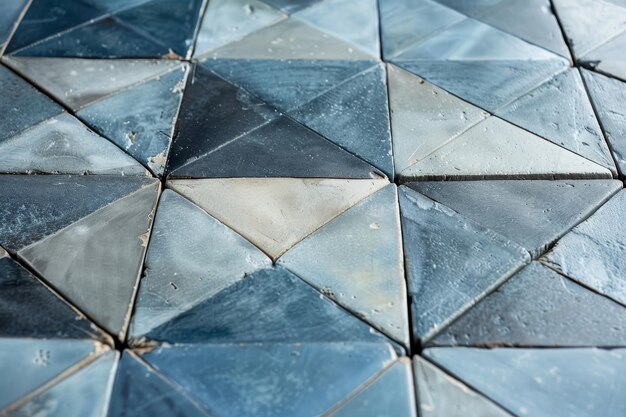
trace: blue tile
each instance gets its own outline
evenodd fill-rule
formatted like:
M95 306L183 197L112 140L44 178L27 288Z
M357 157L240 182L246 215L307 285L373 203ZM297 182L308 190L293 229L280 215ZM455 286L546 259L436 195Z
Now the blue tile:
M8 0L1 3L0 6L0 51L2 51L4 44L8 39L16 24L20 15L28 4L28 0Z
M262 0L267 4L275 8L287 13L292 13L297 11L311 6L320 1L321 0Z

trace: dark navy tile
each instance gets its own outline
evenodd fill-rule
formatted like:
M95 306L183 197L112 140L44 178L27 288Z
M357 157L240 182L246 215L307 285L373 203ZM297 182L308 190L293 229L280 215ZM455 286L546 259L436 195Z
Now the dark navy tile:
M0 176L0 244L6 249L13 252L42 239L97 210L153 181L148 178L134 177L94 176L6 176Z
M326 178L365 178L384 177L384 174L362 160L344 150L311 130L284 116L277 119L254 130L236 139L174 171L170 176L181 178L227 178L242 177L246 178L265 177Z
M310 342L370 341L383 343L386 339L363 322L340 308L289 271L281 267L259 270L236 282L207 300L146 334L149 339L174 343L244 343L289 342L297 343Z
M451 345L474 346L598 346L626 346L626 308L567 279L539 263L533 262L462 316L431 341L428 345L445 346Z
M194 66L190 75L180 109L175 137L172 146L168 163L169 171L175 170L246 133L276 118L279 114L276 110L244 91L234 86L198 65Z
M409 187L450 208L480 224L499 233L520 244L536 257L542 254L546 248L596 209L622 187L620 182L609 180L573 181L545 181L541 180L529 181L499 180L493 181L440 182L413 182Z
M143 355L146 360L182 387L191 395L203 402L214 417L245 416L263 417L276 416L302 417L322 414L344 399L395 359L395 354L388 344L380 343L314 343L310 344L197 345L173 347L162 347Z

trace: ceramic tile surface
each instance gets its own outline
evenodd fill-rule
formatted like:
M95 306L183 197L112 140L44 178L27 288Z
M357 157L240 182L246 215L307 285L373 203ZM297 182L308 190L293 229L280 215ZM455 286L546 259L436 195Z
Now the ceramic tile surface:
M247 417L545 417L624 417L626 411L626 242L626 0L3 0L0 5L0 336L0 417Z

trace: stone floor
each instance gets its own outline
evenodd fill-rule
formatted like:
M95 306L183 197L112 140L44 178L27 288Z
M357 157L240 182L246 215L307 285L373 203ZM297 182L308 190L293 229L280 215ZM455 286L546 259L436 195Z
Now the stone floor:
M622 180L626 171L626 0L459 0L182 0L1 0L0 5L0 86L0 400L0 416L74 417L321 416L347 417L626 416L626 194Z

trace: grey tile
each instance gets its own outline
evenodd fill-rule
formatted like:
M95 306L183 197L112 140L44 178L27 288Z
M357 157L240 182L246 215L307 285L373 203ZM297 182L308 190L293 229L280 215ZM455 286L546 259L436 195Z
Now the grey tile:
M142 268L143 258L148 239L160 184L155 181L143 188L83 218L54 234L19 251L19 256L56 289L109 332L123 340L128 325L135 290Z
M236 233L219 222L185 198L170 190L165 190L162 194L154 224L145 264L145 271L141 280L130 330L130 337L138 337L207 299L256 270L271 266L272 262L258 249Z
M597 71L617 77L626 82L626 60L622 51L626 50L626 32L622 32L621 34L612 39L585 55L581 60L588 66Z
M411 309L413 332L415 340L423 341L431 337L435 332L448 324L529 261L529 254L515 243L483 227L403 186L400 190L400 204L408 285L411 302Z
M395 359L395 355L389 345L378 343L358 343L354 344L309 344L297 345L289 344L267 345L197 345L174 348L162 347L144 355L145 359L205 404L212 414L218 416L286 416L301 417L322 414L339 402ZM198 367L197 363L202 363L204 367Z
M468 346L529 346L555 347L566 346L622 346L626 344L626 308L567 279L539 263L533 262L462 316L431 341L428 345L443 346L457 345Z
M585 221L579 225L561 239L555 246L542 260L549 266L581 283L626 305L626 248L624 244L626 237L626 227L622 220L626 211L626 191L622 190Z
M528 130L548 140L615 172L615 166L586 92L578 70L574 69L569 69L496 112L499 116Z
M399 212L395 185L389 184L354 206L296 245L279 258L278 263L291 270L325 294L386 334L408 346L410 340L403 264Z
M436 201L522 245L535 257L541 255L550 245L600 206L622 187L620 181L604 180L580 181L519 181L504 180L498 181L446 182L411 182L410 187Z
M626 411L626 399L621 395L626 384L626 352L622 349L607 350L591 349L499 349L451 348L435 348L425 350L425 356L439 364L448 371L507 409L517 415L548 416L565 415L574 417L600 414L604 416L622 416Z
M470 409L473 417L512 417L510 414L485 397L471 389L461 382L453 378L429 362L416 355L413 362L417 389L418 408L422 417L464 417Z

